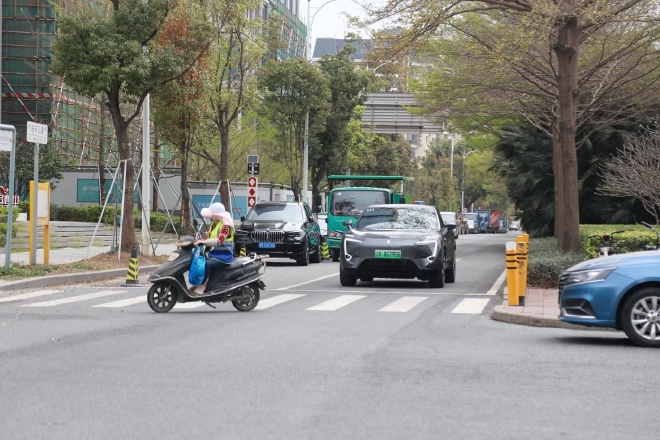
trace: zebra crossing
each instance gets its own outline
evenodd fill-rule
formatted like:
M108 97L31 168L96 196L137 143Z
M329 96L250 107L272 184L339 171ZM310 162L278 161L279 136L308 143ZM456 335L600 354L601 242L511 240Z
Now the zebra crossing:
M279 289L273 291L274 296L263 296L255 310L266 310L289 303L293 303L304 298L308 300L301 309L310 312L334 312L347 309L365 299L370 297L391 302L384 305L378 304L372 308L379 313L406 313L424 306L431 307L439 296L411 295L406 295L399 292L364 292L367 294L354 294L350 291L345 294L329 291L322 294L317 291L309 291L309 293L279 293ZM0 312L4 305L13 303L15 307L36 309L43 308L55 308L59 306L81 304L96 309L127 309L142 304L146 305L146 294L133 295L135 291L125 290L104 290L82 294L67 294L60 290L39 290L6 297L0 297ZM477 298L471 297L463 298L457 297L458 304L452 305L450 313L457 314L479 315L483 313L493 296ZM205 306L203 302L176 303L175 309L181 310L192 309ZM105 301L97 304L89 304L100 299ZM130 294L130 298L121 298L122 294ZM391 301L393 295L398 298ZM310 306L308 302L317 302Z

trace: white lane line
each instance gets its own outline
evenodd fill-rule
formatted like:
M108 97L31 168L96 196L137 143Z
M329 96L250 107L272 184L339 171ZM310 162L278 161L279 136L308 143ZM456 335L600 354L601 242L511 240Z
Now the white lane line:
M487 295L495 295L499 290L502 285L506 279L506 269L505 269L488 292L487 291Z
M282 294L266 299L260 300L258 304L255 308L255 310L262 310L290 301L306 296L305 294Z
M144 302L146 302L146 296L143 295L138 297L121 300L113 302L106 303L92 306L92 307L115 308L125 307L128 306Z
M463 261L465 259L463 258L457 258L456 261L457 262Z
M88 300L117 294L126 292L123 290L121 291L104 291L82 295L74 296L61 299L43 302L28 304L21 307L50 307L65 304Z
M305 310L320 311L334 311L350 304L361 299L366 298L366 295L341 295L341 296L334 298L330 300L309 308Z
M491 299L475 298L468 298L461 301L458 306L453 309L451 313L462 314L480 314L484 309L490 300Z
M407 312L420 303L429 298L426 297L417 297L405 296L400 298L377 311L384 312Z
M62 292L58 290L39 290L41 291L30 292L13 296L8 297L0 298L0 303L8 302L17 301L25 299L28 299Z
M391 294L414 295L444 295L467 296L486 296L487 294L483 293L461 292L429 291L428 290L427 286L420 286L419 288L415 287L405 291L399 291L379 290L372 288L365 288L361 290L349 290L343 289L329 290L297 289L296 292L317 293L346 294L348 293L371 294Z
M199 301L199 302L178 303L174 306L174 309L192 309L200 307L206 305L204 302Z
M275 289L271 289L277 291L286 290L297 287L316 282L325 279L332 277L339 276L338 271L337 273L324 276L304 282L279 288Z

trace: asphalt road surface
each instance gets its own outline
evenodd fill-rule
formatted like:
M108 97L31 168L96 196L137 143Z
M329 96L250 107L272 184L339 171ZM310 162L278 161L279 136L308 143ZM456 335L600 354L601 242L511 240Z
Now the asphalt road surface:
M456 283L432 290L424 281L377 280L352 287L339 286L338 264L327 261L302 268L284 259L269 262L260 306L252 312L240 313L227 303L214 310L201 303L185 304L166 314L154 314L145 302L147 287L122 288L123 280L0 294L0 439L207 439L594 439L628 439L639 435L655 437L655 393L659 380L650 370L658 363L656 351L634 347L621 333L535 328L491 321L489 311L502 300L495 291L504 268L504 242L513 238L513 234L461 236L457 243L458 267Z

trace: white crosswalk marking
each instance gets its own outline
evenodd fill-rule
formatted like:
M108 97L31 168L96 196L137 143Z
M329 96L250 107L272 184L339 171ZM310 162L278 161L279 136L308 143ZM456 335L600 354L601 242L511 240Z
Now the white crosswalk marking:
M417 297L405 296L400 298L377 311L382 312L407 312L411 310L411 309L425 300L429 297Z
M320 311L334 311L361 299L366 298L366 295L342 295L320 304L316 306L311 307L305 310Z
M91 306L98 308L118 308L146 302L146 296L142 295L142 296L107 303Z
M480 314L484 309L487 305L490 299L478 298L469 298L461 301L458 306L453 309L451 313L462 314Z
M282 294L273 297L261 300L256 307L255 310L262 310L290 301L306 296L306 294Z
M61 299L24 305L23 307L50 307L58 305L71 303L113 295L126 292L123 290L121 291L104 291L82 295L74 296Z
M10 302L33 298L62 292L58 290L39 290L41 291L30 292L13 296L8 297L0 298L0 303Z
M200 301L198 302L178 303L174 306L174 309L192 309L200 307L206 305L206 304Z

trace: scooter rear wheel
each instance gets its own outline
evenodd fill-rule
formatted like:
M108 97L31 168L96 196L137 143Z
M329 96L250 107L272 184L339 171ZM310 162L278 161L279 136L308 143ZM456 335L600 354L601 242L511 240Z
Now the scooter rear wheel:
M177 301L176 296L176 292L174 288L170 283L164 282L160 282L154 284L149 290L147 296L148 304L154 312L161 313L169 312L175 305Z
M240 300L236 300L232 301L233 306L238 310L244 312L253 310L257 305L259 301L260 297L260 290L256 283L243 287L243 294L248 294L250 299Z

